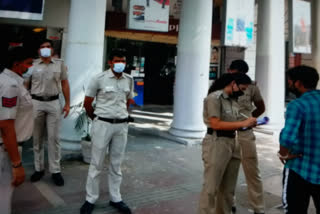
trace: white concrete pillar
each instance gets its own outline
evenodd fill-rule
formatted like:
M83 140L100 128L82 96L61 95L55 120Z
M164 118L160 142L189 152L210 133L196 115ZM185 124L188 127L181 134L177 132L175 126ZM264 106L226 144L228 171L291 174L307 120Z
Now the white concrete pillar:
M312 3L312 57L313 65L318 71L320 73L320 29L320 4L319 0L313 0ZM318 88L320 88L320 81L318 84Z
M65 62L68 68L69 74L69 78L71 89L71 106L78 104L84 100L84 88L86 88L89 80L98 72L102 72L103 64L104 37L106 8L106 0L71 0L70 12L67 32L67 38ZM63 142L63 146L72 149L80 149L80 144L68 144L68 142L79 142L81 138L80 134L75 131L74 127L77 114L71 111L71 113L68 117L62 121L61 138ZM69 146L74 145L75 147Z
M255 43L251 46L247 48L246 49L244 55L244 60L248 63L249 69L248 73L246 74L253 80L257 79L256 78L255 76L256 62L256 45Z
M182 4L182 8L179 31L178 44L177 69L174 94L174 118L169 131L172 135L189 138L201 138L204 136L205 128L202 117L203 105L203 100L207 93L208 87L208 80L210 57L211 40L212 18L212 12L213 0L203 0L199 1L191 0L184 0Z
M258 0L258 21L257 28L256 73L256 80L266 104L266 116L270 117L270 123L276 127L281 126L284 121L285 101L285 4L284 0Z

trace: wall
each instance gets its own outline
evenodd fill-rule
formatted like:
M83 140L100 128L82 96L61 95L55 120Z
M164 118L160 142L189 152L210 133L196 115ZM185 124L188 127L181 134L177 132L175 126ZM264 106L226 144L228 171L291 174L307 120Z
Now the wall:
M248 63L249 69L248 73L246 74L253 80L255 80L255 76L256 62L256 45L254 42L254 44L245 50L244 55L244 60Z
M289 41L289 10L289 6L288 1L290 0L286 0L285 3L285 40L288 41ZM301 64L311 66L313 66L312 55L310 54L302 54L301 57ZM313 27L314 29L314 26Z
M302 54L301 64L303 65L314 66L314 63L312 59L312 55L310 54Z
M220 68L221 74L226 73L230 65L233 60L244 59L245 54L245 50L244 48L236 47L224 47L222 53L221 51L221 56L222 58Z
M256 43L257 31L258 9L258 5L256 2L255 7L255 15L254 22L255 24L253 38L253 44L244 51L244 59L248 64L249 68L248 75L252 80L255 80L256 68Z

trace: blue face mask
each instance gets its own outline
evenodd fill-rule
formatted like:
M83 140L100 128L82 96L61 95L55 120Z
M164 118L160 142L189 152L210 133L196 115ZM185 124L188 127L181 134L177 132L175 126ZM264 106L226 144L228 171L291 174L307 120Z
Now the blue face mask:
M124 64L126 63L114 63L113 67L113 71L117 73L122 73L124 70L126 65Z

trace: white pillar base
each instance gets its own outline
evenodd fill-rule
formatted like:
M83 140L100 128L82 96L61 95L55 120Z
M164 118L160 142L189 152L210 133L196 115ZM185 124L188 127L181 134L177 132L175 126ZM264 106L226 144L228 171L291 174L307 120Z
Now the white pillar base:
M198 139L202 139L204 137L205 133L205 131L201 130L195 131L197 130L190 130L180 129L172 127L169 129L169 133L172 135L179 137L185 138Z
M61 149L64 150L74 152L80 152L81 150L81 144L79 142L81 141L70 141L62 140L60 141L61 145Z
M67 118L65 119L63 119L61 126L60 138L61 146L62 150L76 151L80 151L81 149L80 143L81 139L81 133L77 132L74 127L75 126L75 122L78 115L79 114L74 113L71 111L69 112L71 112Z

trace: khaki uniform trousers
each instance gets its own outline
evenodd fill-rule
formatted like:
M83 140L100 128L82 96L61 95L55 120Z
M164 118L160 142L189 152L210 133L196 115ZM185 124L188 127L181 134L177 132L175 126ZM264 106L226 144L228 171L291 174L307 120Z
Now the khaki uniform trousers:
M4 149L4 145L3 145L1 146L0 147L0 213L3 214L10 214L11 212L11 204L12 194L14 190L14 188L11 184L12 180L12 168L10 159L8 154ZM20 155L21 156L22 151L22 147L18 146Z
M241 151L241 162L244 172L248 189L248 194L250 206L254 209L255 212L260 213L264 213L264 209L265 205L264 206L263 186L259 168L258 165L258 160L255 141L256 139L252 129L244 131L238 131L237 140L239 143Z
M61 150L59 138L60 124L62 112L62 108L60 103L58 99L53 101L39 101L33 99L33 105L34 125L33 138L34 160L35 170L40 171L44 170L44 128L47 127L48 143L48 155L49 169L50 173L57 173L61 172L60 165L61 154Z
M240 153L238 145L234 138L220 137L216 137L216 132L211 135L206 135L202 144L202 157L204 164L204 182L202 191L200 195L200 198L198 214L230 214L233 201L233 194L235 190L240 163Z
M4 149L4 145L0 146L0 213L3 214L10 214L11 212L11 201L12 195L14 188L11 184L12 176L12 171L11 162L9 158L8 154Z
M97 118L93 121L92 130L92 156L87 179L86 190L87 194L86 199L89 202L93 204L96 202L99 197L99 193L100 175L104 167L104 162L107 151L109 151L109 160L108 179L108 183L110 198L110 200L114 202L118 202L122 201L120 190L120 186L122 181L122 177L121 166L124 155L127 142L128 123L123 123L113 124L99 120Z

